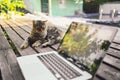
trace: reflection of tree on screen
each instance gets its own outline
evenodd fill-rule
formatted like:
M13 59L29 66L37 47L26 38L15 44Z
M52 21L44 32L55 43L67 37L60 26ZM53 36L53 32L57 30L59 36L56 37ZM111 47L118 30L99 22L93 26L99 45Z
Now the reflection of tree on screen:
M91 27L93 26L89 27L89 25L85 24L76 24L72 23L70 30L68 31L63 40L63 42L60 47L60 51L64 53L67 53L67 55L73 58L78 61L78 62L84 66L83 68L86 68L88 72L91 72L89 73L94 74L98 67L101 61L103 56L103 52L108 49L108 48L110 44L111 43L107 40L101 40L97 38L96 37L96 36L98 32L98 30L94 28ZM91 30L92 29L94 30Z
M91 53L95 53L96 54L98 46L99 47L96 42L97 40L98 39L92 37L97 33L97 30L95 30L91 33L89 33L89 27L86 25L80 24L78 25L77 26L77 27L73 25L71 25L71 28L69 32L68 30L68 32L65 36L62 44L60 49L62 50L60 51L64 51L67 52L68 55L78 60L84 65L88 65L88 67L91 66L94 61L95 60L90 60L89 57L91 54Z
M91 45L96 43L93 43L97 40L95 39L90 42L90 40L92 37L97 31L92 32L94 33L88 34L89 30L88 26L86 25L81 25L81 24L77 26L76 29L69 29L72 30L68 32L70 33L66 34L66 35L63 42L62 46L63 50L64 48L67 53L68 51L68 54L72 55L73 53L73 55L77 54L75 55L80 54L81 56L85 56L89 55L88 51L91 51L88 49L95 47ZM71 27L74 28L74 26Z

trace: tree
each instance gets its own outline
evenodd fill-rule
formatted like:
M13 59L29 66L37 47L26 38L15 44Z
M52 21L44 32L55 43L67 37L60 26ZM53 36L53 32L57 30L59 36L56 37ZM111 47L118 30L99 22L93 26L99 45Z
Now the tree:
M6 18L10 18L12 14L11 12L15 13L13 14L18 14L23 15L23 13L19 12L19 10L25 7L25 6L22 0L0 0L0 15L2 15L6 17Z

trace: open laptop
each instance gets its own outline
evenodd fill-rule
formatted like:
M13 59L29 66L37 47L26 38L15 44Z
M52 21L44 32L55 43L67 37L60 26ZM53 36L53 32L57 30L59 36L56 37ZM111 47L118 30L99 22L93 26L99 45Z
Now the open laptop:
M89 24L74 22L72 22L62 41L61 40L61 45L59 46L58 51L53 51L37 54L29 55L27 56L17 57L18 63L24 76L25 80L86 80L91 79L95 72L99 66L101 61L105 54L105 52L109 46L111 41L112 41L117 31L116 29L110 28L105 26L93 24ZM66 55L68 56L65 56Z

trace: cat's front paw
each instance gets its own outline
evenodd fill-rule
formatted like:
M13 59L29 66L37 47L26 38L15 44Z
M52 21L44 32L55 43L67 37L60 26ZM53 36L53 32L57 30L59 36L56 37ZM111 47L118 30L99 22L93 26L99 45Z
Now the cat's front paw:
M49 43L51 42L46 42L42 44L41 47L45 47L51 44Z
M40 46L40 42L38 41L37 41L31 45L33 46L31 47L36 47Z
M42 44L41 47L45 47L49 44Z
M24 49L28 47L28 43L24 43L26 44L23 44L19 47L22 49Z

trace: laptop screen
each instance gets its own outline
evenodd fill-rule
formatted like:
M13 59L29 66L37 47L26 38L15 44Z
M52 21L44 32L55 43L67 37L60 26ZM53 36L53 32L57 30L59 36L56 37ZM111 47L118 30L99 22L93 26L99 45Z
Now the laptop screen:
M82 23L72 22L62 41L60 46L58 50L59 53L62 54L66 55L73 59L75 62L76 63L80 65L80 68L84 69L89 72L89 73L94 74L99 66L101 61L103 58L110 44L114 37L117 30L106 26L93 24L88 24Z

